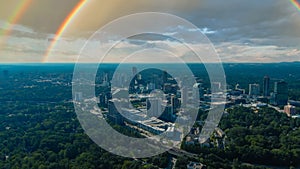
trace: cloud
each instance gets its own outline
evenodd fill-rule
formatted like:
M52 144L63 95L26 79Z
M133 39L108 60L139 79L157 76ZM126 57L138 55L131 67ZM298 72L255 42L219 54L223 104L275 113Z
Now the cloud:
M75 60L81 48L86 42L86 40L92 33L111 21L119 17L138 12L162 12L174 14L186 19L198 27L200 31L208 37L215 47L223 61L228 62L265 62L298 61L300 57L299 48L300 50L300 13L289 1L275 0L266 0L262 1L258 0L249 1L231 0L192 0L185 2L181 0L165 1L158 0L148 1L133 0L125 3L123 0L112 0L110 1L90 1L77 15L67 29L49 56L49 61L54 62L69 62ZM29 61L27 62L36 61L42 58L49 44L48 39L53 37L59 26L71 10L79 1L75 0L62 1L58 0L44 1L34 0L32 5L28 8L17 24L13 28L12 33L0 51L0 62ZM159 38L149 35L142 38L135 37L118 44L112 51L108 60L115 61L113 54L122 55L123 58L133 52L146 48L152 48L167 49L183 57L191 54L183 47L171 37L184 30L192 32L197 30L192 29L188 30L180 25L177 27L168 28L163 36ZM0 29L6 29L7 21L18 2L13 0L1 5L0 1ZM92 46L96 48L100 45L109 46L113 41L111 42L91 42ZM200 50L206 45L197 42L192 44Z
M217 51L219 54L223 62L273 62L294 61L298 61L299 59L300 53L299 49L290 47L285 47L273 45L257 45L241 43L234 43L226 42L216 46Z
M13 25L5 21L1 20L0 21L0 29L4 30L5 31L12 31L23 32L30 33L34 33L34 32L31 28L21 25L17 24Z

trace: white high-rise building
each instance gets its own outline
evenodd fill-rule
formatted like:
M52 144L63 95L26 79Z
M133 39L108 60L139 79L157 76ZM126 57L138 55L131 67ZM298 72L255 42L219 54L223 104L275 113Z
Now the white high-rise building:
M193 91L192 95L194 100L199 100L199 99L204 97L204 93L203 90L202 83L195 83L193 86Z
M147 104L147 116L152 117L159 117L162 113L162 99L157 97L150 97L149 99L148 97Z
M187 87L182 87L181 92L181 101L182 107L185 107L187 105L189 97L188 99L188 91Z

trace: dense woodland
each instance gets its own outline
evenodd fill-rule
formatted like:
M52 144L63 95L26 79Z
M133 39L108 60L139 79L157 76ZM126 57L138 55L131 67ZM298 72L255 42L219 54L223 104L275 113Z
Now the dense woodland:
M236 165L257 167L265 165L270 167L275 166L296 167L300 167L300 119L293 119L288 117L284 114L270 108L264 108L255 113L251 108L247 108L239 106L228 110L228 114L224 114L219 126L226 134L226 146L224 150L221 150L217 148L210 148L202 147L199 145L183 145L182 148L191 152L207 157L212 156L215 160L210 162L206 160L202 160L217 168L223 167L231 163ZM205 113L203 115L205 118ZM251 164L250 166L246 164Z
M117 156L103 150L95 144L85 135L78 122L71 103L59 104L29 104L17 102L6 103L0 105L1 112L0 119L0 168L6 169L15 168L42 168L76 168L80 169L85 168L155 168L167 167L168 163L168 156L165 154L148 159L134 160ZM131 131L114 126L127 135L135 135Z

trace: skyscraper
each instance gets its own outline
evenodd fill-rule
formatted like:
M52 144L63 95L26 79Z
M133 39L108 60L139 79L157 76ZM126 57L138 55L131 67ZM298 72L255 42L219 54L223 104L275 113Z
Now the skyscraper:
M275 82L274 86L274 90L275 98L276 105L286 105L288 100L288 85L287 83L283 81L278 81L280 82Z
M132 73L134 77L137 73L137 68L136 67L132 67Z
M103 78L103 80L102 85L105 86L109 86L109 82L108 73L104 73Z
M107 118L111 121L115 123L120 125L124 125L124 118L120 113L117 108L116 109L115 103L119 101L117 100L110 100L108 103L108 111Z
M196 100L198 100L204 97L204 93L202 85L202 83L195 83L193 86L193 92L192 96L193 94L193 99Z
M249 84L249 95L252 96L258 96L260 93L260 88L259 84Z
M150 97L149 99L148 97L147 104L147 116L150 117L156 117L158 118L162 113L162 99L157 97Z
M182 107L186 107L186 106L188 102L188 91L187 87L182 87L181 92L181 105Z
M265 97L270 96L270 80L269 76L265 76L263 82L263 96Z

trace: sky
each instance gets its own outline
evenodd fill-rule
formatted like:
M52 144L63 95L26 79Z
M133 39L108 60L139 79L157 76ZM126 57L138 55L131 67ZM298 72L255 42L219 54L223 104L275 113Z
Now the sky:
M128 1L120 0L87 0L84 4L70 20L59 38L55 35L67 17L80 1L76 0L0 0L0 62L7 63L40 62L75 62L90 36L105 25L123 16L136 13L147 12L159 12L172 14L185 19L198 27L200 31L208 37L219 56L222 62L257 62L261 63L268 62L287 62L300 60L300 11L288 0L254 0L250 1L242 0L191 0L187 1L177 0L132 0ZM127 56L146 47L170 49L179 57L183 58L192 53L182 46L180 42L171 39L173 35L186 31L191 32L178 24L178 27L166 28L165 36L170 36L165 38L155 38L148 36L129 38L121 42L111 50L110 54L106 56L105 62L119 62ZM96 48L100 46L109 46L111 42L94 41L90 43ZM139 56L138 62L148 62L147 58L151 57L151 52L144 56ZM191 44L200 50L203 44L198 43ZM89 62L91 58L86 57L84 61ZM115 58L118 53L123 58ZM162 61L169 60L162 57ZM123 29L132 29L130 26ZM51 42L57 38L57 42Z

